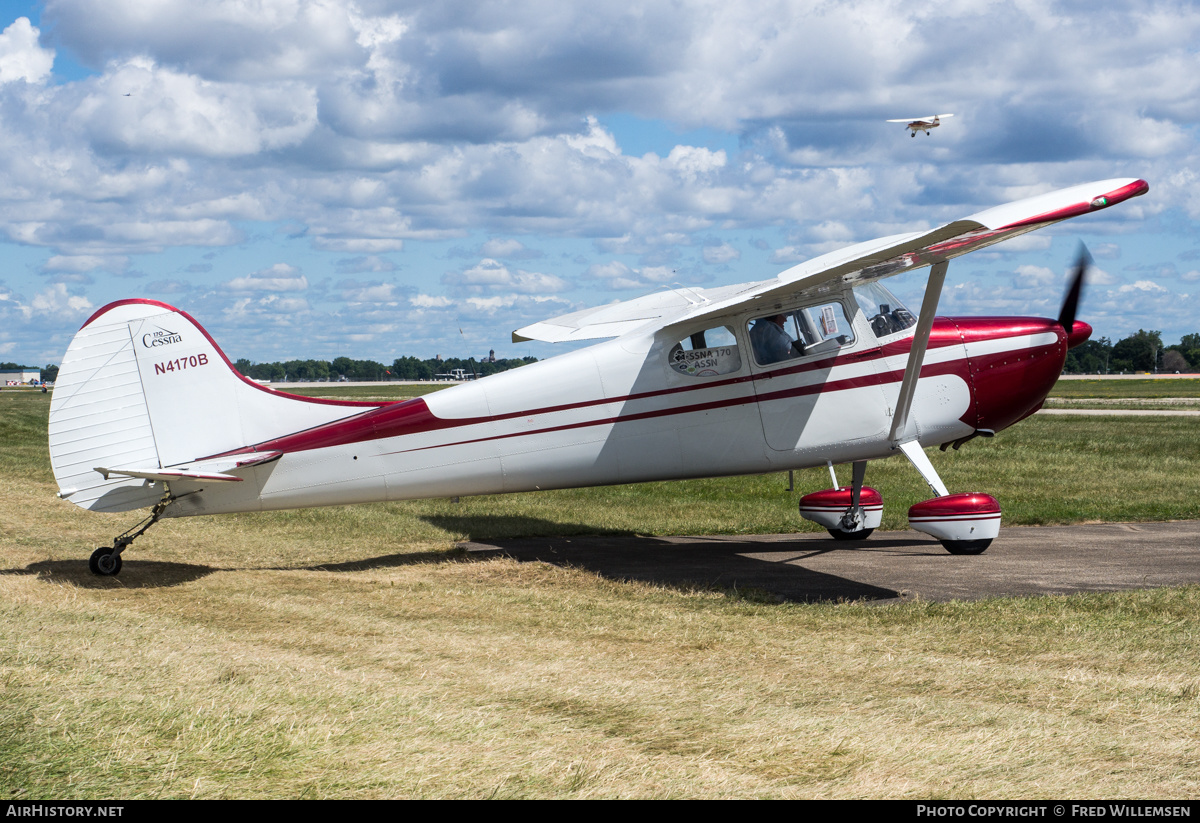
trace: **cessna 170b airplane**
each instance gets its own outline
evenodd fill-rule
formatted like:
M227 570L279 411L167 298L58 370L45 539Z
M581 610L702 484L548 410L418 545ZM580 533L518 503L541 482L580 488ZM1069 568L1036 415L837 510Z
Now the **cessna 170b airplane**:
M946 118L953 117L953 114L941 114L930 117L911 119L891 119L886 122L899 123L906 123L906 127L911 131L910 137L914 137L918 131L923 131L929 137L931 129L939 127L941 118Z
M1060 374L1067 349L1089 338L1091 327L1074 319L1084 267L1082 260L1058 319L934 317L950 259L1032 230L1108 207L1148 191L1143 180L1121 179L1081 185L986 210L928 231L886 237L823 255L763 281L710 289L676 289L543 321L514 332L514 340L605 342L422 397L387 403L347 402L294 396L261 386L239 374L205 330L184 311L145 298L117 301L98 310L76 334L62 362L50 410L49 446L61 497L89 510L115 513L153 506L147 519L91 554L90 568L100 576L119 573L122 552L159 518L770 472L852 463L852 484L804 495L799 513L843 539L864 539L880 522L883 498L864 483L867 461L903 454L926 480L935 497L909 508L909 525L936 538L953 554L980 554L998 534L1002 509L987 493L949 493L922 449L988 437L1037 411ZM919 314L910 313L879 281L927 266L931 269Z

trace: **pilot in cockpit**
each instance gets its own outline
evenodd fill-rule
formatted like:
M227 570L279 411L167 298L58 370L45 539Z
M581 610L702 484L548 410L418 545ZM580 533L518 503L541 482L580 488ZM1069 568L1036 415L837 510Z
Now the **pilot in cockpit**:
M783 314L760 318L755 321L751 329L750 335L753 351L757 362L764 365L788 359L800 355L795 342L785 329L787 316Z

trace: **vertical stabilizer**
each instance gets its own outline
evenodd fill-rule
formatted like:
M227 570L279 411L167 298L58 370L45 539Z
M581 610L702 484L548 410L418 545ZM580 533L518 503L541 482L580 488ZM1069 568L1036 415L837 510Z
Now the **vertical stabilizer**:
M94 469L101 467L150 472L230 451L354 415L381 404L308 399L285 394L258 385L237 373L207 332L186 313L157 301L128 299L101 308L76 334L61 364L50 409L49 438L51 461L62 496L85 508L102 511L125 511L152 505L162 496L161 485L142 479L113 475L108 480Z

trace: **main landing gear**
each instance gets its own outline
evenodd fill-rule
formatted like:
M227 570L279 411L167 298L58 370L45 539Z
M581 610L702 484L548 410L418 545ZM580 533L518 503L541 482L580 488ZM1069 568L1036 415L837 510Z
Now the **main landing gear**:
M121 554L138 537L144 533L159 520L169 505L177 499L166 487L163 497L153 508L150 515L138 524L115 538L111 547L103 546L96 549L89 558L89 569L93 574L101 576L116 576L122 568Z
M983 553L998 534L1002 515L998 501L990 495L977 493L949 494L919 445L914 441L899 446L938 496L911 506L908 513L909 527L937 538L949 553L959 555L975 555ZM852 486L839 488L831 463L829 469L835 487L802 496L799 506L801 517L823 525L836 540L865 540L881 522L882 498L878 491L863 485L866 463L858 460L855 464Z
M883 505L881 495L874 489L862 485L865 477L866 461L858 461L853 464L853 485L848 487L838 487L831 462L829 466L834 488L811 493L801 498L799 506L800 515L825 527L834 539L848 541L865 539L880 525Z

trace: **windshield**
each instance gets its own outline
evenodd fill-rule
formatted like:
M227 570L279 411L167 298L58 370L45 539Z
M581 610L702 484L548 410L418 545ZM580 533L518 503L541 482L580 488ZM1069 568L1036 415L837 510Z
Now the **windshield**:
M901 332L916 324L916 317L889 290L879 283L874 283L855 287L853 291L856 299L876 336L880 338Z

